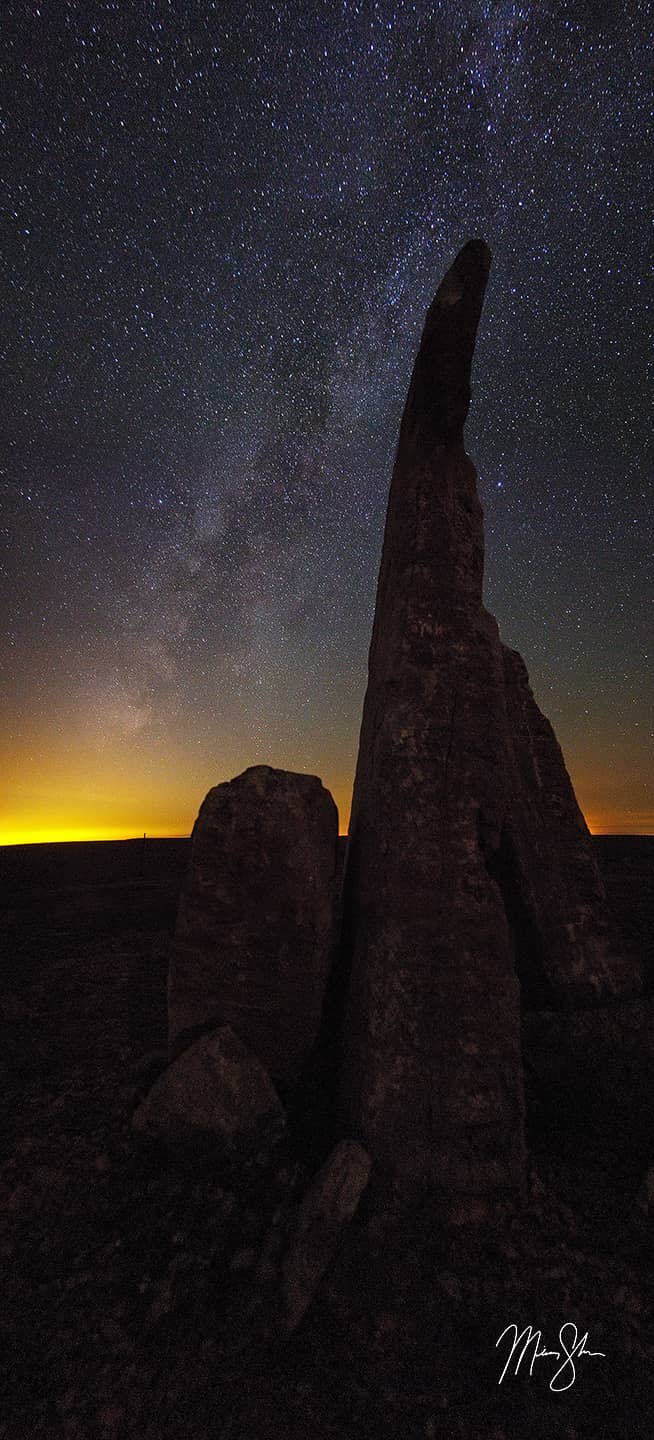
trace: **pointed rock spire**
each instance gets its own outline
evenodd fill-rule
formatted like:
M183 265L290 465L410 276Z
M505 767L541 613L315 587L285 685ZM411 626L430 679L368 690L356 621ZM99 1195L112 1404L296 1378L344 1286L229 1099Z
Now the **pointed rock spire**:
M349 988L343 1035L342 1103L349 1134L358 1135L372 1155L376 1173L406 1192L431 1190L453 1215L493 1194L522 1192L525 1164L520 1018L520 994L556 1006L617 991L620 967L612 956L603 896L586 829L551 728L534 702L521 660L501 645L496 622L482 607L483 521L474 468L463 447L463 428L470 401L470 369L490 264L488 247L479 239L466 244L441 284L429 310L409 389L390 491L353 800L345 880L344 939Z
M401 439L402 448L406 447L409 430L425 446L462 443L464 426L470 403L470 374L478 326L491 264L490 251L483 240L471 240L463 248L441 283L427 314L404 414Z

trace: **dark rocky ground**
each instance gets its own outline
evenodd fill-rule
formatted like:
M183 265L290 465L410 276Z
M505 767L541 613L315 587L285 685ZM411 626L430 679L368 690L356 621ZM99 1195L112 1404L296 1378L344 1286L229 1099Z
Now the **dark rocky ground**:
M534 1069L529 1084L532 1178L526 1211L475 1241L446 1241L422 1216L382 1243L364 1203L298 1332L284 1340L275 1327L276 1260L291 1199L307 1183L308 1169L281 1154L273 1175L236 1182L205 1169L183 1174L157 1152L145 1150L130 1130L130 1112L164 1061L166 959L187 842L27 847L0 851L4 900L0 920L1 1084L3 1123L0 1181L2 1286L0 1436L16 1439L137 1437L141 1440L281 1440L427 1437L469 1440L644 1440L654 1432L651 1213L637 1200L643 1173L654 1161L651 1127L652 992L604 1034L575 1030L555 1084ZM627 945L651 964L654 923L654 840L596 840L612 906ZM542 1328L544 1345L554 1350L560 1324L572 1320L606 1358L579 1359L575 1384L559 1395L547 1388L556 1366L549 1358L497 1385L502 1366L495 1339L510 1322ZM571 1054L580 1078L571 1088L565 1069Z

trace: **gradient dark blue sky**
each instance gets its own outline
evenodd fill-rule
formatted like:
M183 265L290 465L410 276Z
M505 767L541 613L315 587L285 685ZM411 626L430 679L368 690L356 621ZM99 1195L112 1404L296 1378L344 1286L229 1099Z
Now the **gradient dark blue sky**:
M537 699L554 723L584 810L595 829L653 829L649 564L652 547L650 140L652 49L648 7L637 4L390 3L310 3L71 0L3 6L6 415L2 475L7 548L3 584L5 839L188 831L206 788L255 762L319 772L347 818L389 479L401 410L424 314L444 270L467 237L483 234L495 259L479 337L467 444L478 468L486 522L486 602L526 660Z

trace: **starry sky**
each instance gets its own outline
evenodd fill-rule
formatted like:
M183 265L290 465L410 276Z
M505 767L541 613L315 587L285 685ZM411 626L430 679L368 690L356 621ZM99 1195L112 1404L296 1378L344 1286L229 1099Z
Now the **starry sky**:
M425 312L443 273L468 237L483 235L495 257L477 344L467 447L477 466L486 521L486 603L526 662L536 697L554 725L587 820L594 831L651 832L654 828L651 662L652 444L651 405L651 12L635 0L516 3L488 0L4 0L2 11L3 254L2 633L1 837L3 841L188 834L206 789L257 762L318 773L334 795L346 830L388 489L399 421Z

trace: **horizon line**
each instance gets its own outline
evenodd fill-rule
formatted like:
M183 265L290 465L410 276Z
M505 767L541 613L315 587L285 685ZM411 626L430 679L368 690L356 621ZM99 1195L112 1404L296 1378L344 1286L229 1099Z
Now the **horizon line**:
M151 841L189 841L192 837L190 832L165 834L147 833L112 836L82 836L54 838L47 839L41 838L0 841L0 850L43 845L74 845L139 843ZM594 830L589 827L590 838L654 838L654 830ZM338 839L347 839L349 832L339 831Z

